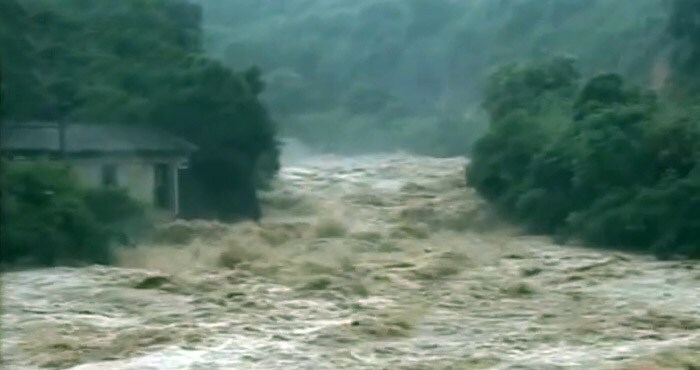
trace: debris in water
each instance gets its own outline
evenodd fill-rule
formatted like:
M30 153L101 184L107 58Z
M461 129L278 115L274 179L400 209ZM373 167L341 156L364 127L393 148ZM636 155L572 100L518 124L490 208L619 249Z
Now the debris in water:
M538 275L543 272L542 268L538 267L526 267L521 270L521 275L525 277L532 277Z
M302 286L302 289L307 290L321 290L326 289L334 283L330 277L322 276L318 277L312 279Z
M427 239L430 234L429 229L425 226L417 224L403 224L392 231L391 236L398 239Z
M166 276L148 276L139 282L133 287L136 289L156 289L160 288L165 285L171 283L171 279Z
M536 293L536 289L531 285L525 282L517 282L517 283L510 285L503 289L503 292L510 296L518 297L519 296L528 296L532 295Z
M322 238L338 238L342 237L346 235L348 231L347 226L338 218L329 217L321 218L316 226L316 233L317 237Z

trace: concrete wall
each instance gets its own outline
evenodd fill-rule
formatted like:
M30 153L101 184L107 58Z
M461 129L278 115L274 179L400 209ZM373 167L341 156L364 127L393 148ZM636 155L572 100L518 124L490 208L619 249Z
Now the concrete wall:
M85 159L70 159L71 166L82 184L89 187L102 187L102 168L106 165L116 165L116 174L117 186L125 188L133 198L149 206L154 206L155 198L154 190L155 180L155 164L160 163L169 163L172 181L171 186L171 193L174 199L170 210L159 210L168 213L176 214L179 208L178 199L178 167L186 160L182 158L156 158L124 157L101 157Z

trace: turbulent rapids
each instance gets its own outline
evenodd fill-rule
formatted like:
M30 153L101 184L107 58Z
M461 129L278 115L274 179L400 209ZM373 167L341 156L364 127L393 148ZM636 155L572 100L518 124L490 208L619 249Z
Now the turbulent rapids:
M146 245L119 251L119 267L58 268L3 274L2 351L3 369L144 370L153 369L618 369L641 363L683 369L700 366L700 265L692 262L659 262L647 257L552 244L548 239L523 235L501 223L463 182L464 159L436 159L399 154L346 158L327 156L287 157L274 190L262 195L267 218L262 223L227 225L205 222L179 222L164 226Z

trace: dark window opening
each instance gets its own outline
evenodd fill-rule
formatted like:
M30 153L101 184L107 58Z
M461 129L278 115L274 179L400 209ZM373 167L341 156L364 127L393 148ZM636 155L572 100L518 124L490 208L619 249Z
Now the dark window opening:
M101 173L102 177L102 186L107 187L113 187L117 186L117 165L113 164L102 165Z
M172 208L172 198L171 189L172 181L170 167L167 163L159 163L154 166L154 193L155 191L154 198L155 206L159 208L168 209Z

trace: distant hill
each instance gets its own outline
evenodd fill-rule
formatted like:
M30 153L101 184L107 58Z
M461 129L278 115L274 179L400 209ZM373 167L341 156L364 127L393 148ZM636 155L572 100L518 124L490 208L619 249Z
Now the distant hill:
M666 2L662 0L619 1L615 0L483 0L461 1L439 0L287 0L282 2L198 0L204 7L205 49L229 65L244 69L253 64L259 65L271 76L292 75L311 89L325 92L331 100L339 100L356 85L368 84L397 97L411 109L423 112L460 106L478 99L485 74L499 65L517 59L565 53L578 57L582 72L613 71L629 75L642 82L647 81L655 54L661 47L660 40L666 21ZM321 106L331 105L335 102L309 102L297 110L317 110ZM275 96L271 101L273 113L284 104L284 99Z

